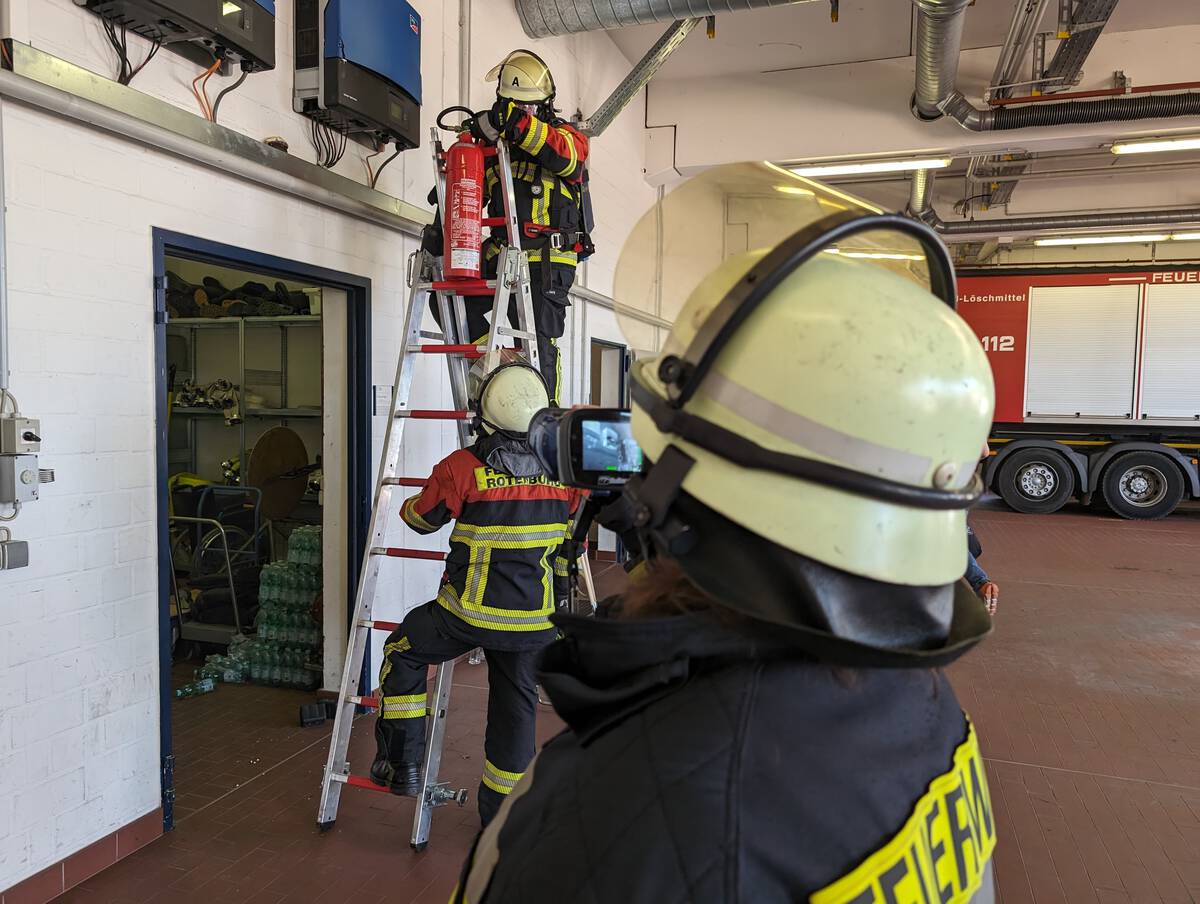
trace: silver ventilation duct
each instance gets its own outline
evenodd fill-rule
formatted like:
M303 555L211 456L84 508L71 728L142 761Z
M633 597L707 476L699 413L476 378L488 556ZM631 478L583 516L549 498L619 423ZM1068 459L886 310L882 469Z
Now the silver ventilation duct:
M973 0L914 0L917 10L916 49L916 84L913 107L913 113L923 120L939 119L943 114L940 105L955 89L964 23L964 12Z
M581 32L666 22L763 8L793 5L804 0L514 0L525 33L533 39ZM968 0L954 0L965 4Z

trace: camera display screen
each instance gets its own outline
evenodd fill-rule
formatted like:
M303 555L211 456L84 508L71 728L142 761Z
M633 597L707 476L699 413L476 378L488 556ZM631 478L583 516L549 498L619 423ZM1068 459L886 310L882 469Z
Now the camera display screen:
M591 472L609 472L615 475L637 474L642 469L642 452L631 432L631 426L628 420L620 421L584 419L580 425L582 437L581 464L583 470Z

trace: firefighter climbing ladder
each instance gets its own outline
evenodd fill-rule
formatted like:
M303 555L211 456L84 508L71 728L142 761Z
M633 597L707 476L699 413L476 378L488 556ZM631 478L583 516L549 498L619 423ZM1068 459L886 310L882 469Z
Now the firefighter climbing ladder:
M392 511L400 507L392 492L395 487L422 487L423 479L397 476L404 427L408 420L457 420L460 445L470 443L470 406L467 391L468 363L504 346L506 338L519 340L530 363L538 369L528 254L522 251L508 147L502 140L484 154L496 157L504 202L504 217L482 219L483 227L506 227L509 243L501 249L496 279L441 279L441 262L422 250L410 257L408 279L410 290L388 424L371 517L370 544L362 562L330 749L324 772L317 821L322 831L334 825L343 786L387 792L365 776L351 774L347 754L356 708L378 709L379 698L356 693L371 628L392 632L400 623L377 620L374 611L380 565L385 558L445 560L445 552L384 546ZM410 845L419 852L427 846L433 810L450 802L465 804L467 790L455 790L438 780L454 666L453 659L437 667L434 691L428 698L426 749ZM413 409L409 404L416 359L425 354L446 355L455 408L449 411ZM465 296L493 297L490 332L484 345L474 345L468 335ZM439 209L446 212L446 156L435 128L432 139ZM440 335L420 331L425 302L431 293L436 298L442 330ZM517 295L517 328L506 327L510 293ZM591 576L585 558L580 564L592 601ZM435 344L422 344L422 338L440 340Z

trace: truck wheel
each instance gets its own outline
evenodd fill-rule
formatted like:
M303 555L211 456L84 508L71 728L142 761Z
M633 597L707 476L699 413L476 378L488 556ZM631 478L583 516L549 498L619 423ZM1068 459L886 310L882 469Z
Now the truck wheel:
M1101 489L1105 502L1114 513L1126 519L1153 520L1162 518L1174 511L1184 496L1184 479L1177 466L1164 455L1147 451L1134 451L1119 456L1105 469L1101 482Z
M996 489L1007 504L1018 512L1036 514L1052 513L1062 508L1074 493L1076 480L1072 466L1061 454L1047 449L1030 448L1014 452L1002 465L999 472Z

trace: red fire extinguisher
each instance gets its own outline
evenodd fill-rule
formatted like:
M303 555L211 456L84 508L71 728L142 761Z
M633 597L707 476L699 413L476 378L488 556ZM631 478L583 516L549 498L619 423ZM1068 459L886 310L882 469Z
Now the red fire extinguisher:
M447 278L479 278L481 274L481 257L483 202L485 171L483 147L474 141L470 133L463 131L446 153L446 210L444 214L445 252L444 273Z

